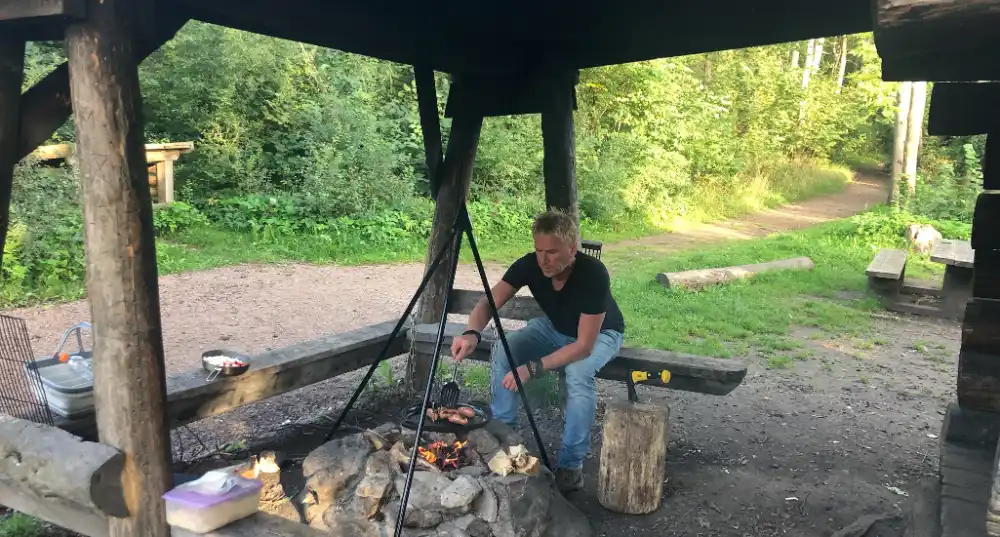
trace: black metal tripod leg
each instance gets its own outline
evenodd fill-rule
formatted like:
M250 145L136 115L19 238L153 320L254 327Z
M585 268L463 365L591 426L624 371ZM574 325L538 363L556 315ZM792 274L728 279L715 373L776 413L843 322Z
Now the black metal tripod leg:
M517 368L504 332L496 305L473 234L471 222L465 206L460 209L460 216L465 219L464 230L468 237L469 245L474 257L484 288L485 293L490 306L492 317L496 326L497 332L506 355L509 367L514 379L540 454L543 464L551 470L550 462L531 410L528 400L519 376L516 372Z
M462 239L461 230L461 218L458 218L456 228L459 232L453 237L454 242L453 257L448 278L447 293L444 300L444 306L440 322L430 369L426 383L423 399L422 410L419 414L414 444L411 450L409 465L401 497L394 535L402 535L404 519L414 472L420 439L422 435L426 417L426 410L429 405L433 388L434 379L440 359L440 354L447 322L449 302L454 283L458 265Z
M406 320L412 311L436 270L443 260L445 255L452 247L452 242L455 238L461 236L460 232L461 218L456 218L449 235L449 239L441 249L431 263L428 270L396 325L380 352L377 358L372 364L363 379L347 404L343 409L333 427L324 439L325 442L329 441L340 427L347 414L356 402L362 393L377 369L380 363L386 359L389 350Z

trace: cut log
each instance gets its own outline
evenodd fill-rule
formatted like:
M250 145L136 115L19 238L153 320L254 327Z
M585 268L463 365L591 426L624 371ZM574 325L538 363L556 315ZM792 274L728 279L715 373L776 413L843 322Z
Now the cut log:
M626 403L610 403L606 409L598 481L598 498L601 505L614 512L630 514L649 514L660 506L665 471L669 409L658 405Z
M84 243L87 262L87 286L94 336L94 388L97 427L100 441L123 452L128 460L121 481L126 493L127 517L109 517L109 536L169 537L170 532L161 498L171 485L170 437L167 425L165 368L151 200L146 169L138 67L133 38L132 3L126 0L88 0L87 21L71 25L65 35L77 141L77 156L83 189Z
M125 459L119 451L107 445L84 441L60 429L6 416L0 414L0 483L9 489L19 490L28 497L44 498L43 503L56 503L65 507L101 512L113 516L127 516L121 480Z
M697 289L712 285L751 277L761 273L778 270L811 270L815 265L813 261L807 257L796 258L746 265L718 268L692 270L688 271L657 274L656 278L665 288L672 288L681 286L691 289Z

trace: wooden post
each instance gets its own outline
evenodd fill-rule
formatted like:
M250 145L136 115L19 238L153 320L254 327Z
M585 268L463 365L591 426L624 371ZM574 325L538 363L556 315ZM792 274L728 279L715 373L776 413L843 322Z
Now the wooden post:
M166 386L151 200L146 171L138 71L131 30L129 0L89 0L86 21L68 27L66 37L72 105L75 115L79 168L82 180L87 283L94 335L94 392L97 425L101 442L116 448L126 456L122 481L129 517L109 519L109 537L168 537L170 533L161 498L171 484L171 461L165 407Z
M18 38L0 38L0 268L2 268L2 256L5 251L5 244L8 231L14 167L20 158L17 154L19 126L19 106L23 76L23 65L25 49L25 42Z
M575 96L574 78L561 74L553 77L552 98L551 108L541 113L544 150L543 166L547 207L560 209L570 213L579 225L579 216L575 170L575 142L573 109Z
M461 114L454 117L445 158L438 170L439 178L434 217L425 267L426 271L435 256L446 243L449 232L461 205L466 203L483 121L482 115ZM448 273L453 259L451 255L446 255L428 284L418 304L415 319L416 324L439 323L444 310L444 301L448 291ZM423 390L430 371L432 356L412 350L407 366L407 374L410 389L417 391Z
M425 67L414 67L414 72L418 103L418 107L425 150L427 173L431 197L436 199L438 187L437 173L443 159L441 132L435 81L433 70Z
M175 157L172 155L167 155L164 160L156 163L156 175L157 203L172 203L174 200L174 170L173 163Z
M598 479L598 499L602 506L614 512L630 514L648 514L660 507L665 470L669 409L656 405L625 403L609 403L606 409Z

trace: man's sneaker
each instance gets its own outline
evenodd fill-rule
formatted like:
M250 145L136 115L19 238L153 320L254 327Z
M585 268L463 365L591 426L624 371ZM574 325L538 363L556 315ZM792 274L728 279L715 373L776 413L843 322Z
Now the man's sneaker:
M557 488L564 494L582 489L584 485L583 469L565 468L557 468L555 472L555 477Z

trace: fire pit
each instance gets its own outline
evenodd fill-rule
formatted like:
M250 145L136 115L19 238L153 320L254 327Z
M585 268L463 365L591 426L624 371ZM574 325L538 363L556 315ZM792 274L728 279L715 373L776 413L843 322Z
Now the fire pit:
M466 403L462 403L453 409L443 409L431 401L425 408L426 416L423 430L433 432L466 433L470 431L484 427L493 418L488 403L476 401L471 401ZM422 405L418 403L405 409L402 415L402 427L416 431ZM448 414L442 415L442 409L445 413L466 410L473 415L459 414L464 419L465 423L450 420Z
M418 440L414 429L389 423L374 429L336 439L314 450L304 461L305 490L297 499L307 524L336 536L358 535L364 537L392 534L414 444L418 451L404 523L404 536L445 535L480 537L502 536L589 537L592 531L586 517L558 493L552 473L536 464L529 472L515 466L512 471L491 471L488 461L505 459L505 454L526 453L523 441L516 432L500 422L491 420L488 410L466 425L436 423L449 431L431 431ZM412 418L418 407L405 410L404 415ZM455 425L465 429L455 433ZM487 407L474 404L480 410Z

